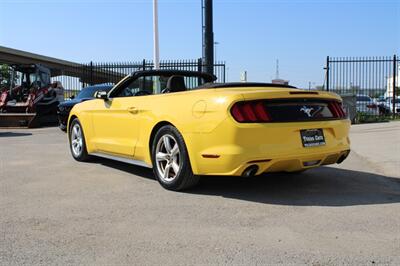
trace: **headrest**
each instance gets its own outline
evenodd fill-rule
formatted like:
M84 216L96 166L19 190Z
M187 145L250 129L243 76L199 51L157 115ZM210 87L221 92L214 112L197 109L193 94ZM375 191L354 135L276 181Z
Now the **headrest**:
M166 89L170 92L175 92L186 91L186 87L185 83L184 78L183 76L173 75L168 79Z

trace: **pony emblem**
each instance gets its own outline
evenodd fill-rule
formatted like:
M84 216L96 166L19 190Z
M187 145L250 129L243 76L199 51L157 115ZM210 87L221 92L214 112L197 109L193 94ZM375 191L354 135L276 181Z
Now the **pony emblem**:
M312 116L311 112L315 109L310 107L309 109L307 106L304 106L299 110L305 113L305 115L306 113L308 117L312 117Z

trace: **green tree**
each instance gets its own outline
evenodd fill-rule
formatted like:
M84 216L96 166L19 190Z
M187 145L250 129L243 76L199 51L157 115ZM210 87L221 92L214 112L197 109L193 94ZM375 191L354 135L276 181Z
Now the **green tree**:
M10 86L11 81L12 77L12 70L8 65L4 64L3 64L1 65L0 66L0 87L3 88L9 88ZM18 78L18 76L16 73L13 78L14 85Z

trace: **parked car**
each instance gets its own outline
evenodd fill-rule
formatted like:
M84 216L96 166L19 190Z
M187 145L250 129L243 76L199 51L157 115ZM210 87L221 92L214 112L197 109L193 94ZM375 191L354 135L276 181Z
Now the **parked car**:
M387 100L383 97L381 97L373 100L377 103L380 116L381 115L389 115L391 113L391 109L389 107L387 103Z
M68 122L69 145L73 158L78 161L88 160L92 156L98 156L152 168L156 178L164 188L172 190L183 190L195 185L199 181L200 175L254 176L267 172L277 172L281 171L298 172L323 165L339 163L346 159L350 151L349 136L350 121L342 108L342 99L336 94L327 92L302 90L286 85L259 83L212 83L217 77L202 72L162 70L137 71L122 80L110 91L97 91L95 100L87 101L74 106Z
M72 107L79 103L89 100L94 99L94 96L95 92L100 90L103 91L107 91L111 90L112 86L110 85L97 85L93 86L90 86L86 87L80 91L80 92L76 97L72 97L72 99L61 103L58 106L57 113L59 122L59 126L61 130L66 131L67 120L71 109L72 109Z
M379 115L379 108L377 102L367 95L357 95L356 98L356 102L357 112L358 112L369 115Z
M389 98L384 99L381 104L383 108L387 111L387 114L392 114L393 112L393 103L394 101L395 110L395 114L400 114L400 98L398 97L396 97L393 101L393 98L391 97L387 97Z

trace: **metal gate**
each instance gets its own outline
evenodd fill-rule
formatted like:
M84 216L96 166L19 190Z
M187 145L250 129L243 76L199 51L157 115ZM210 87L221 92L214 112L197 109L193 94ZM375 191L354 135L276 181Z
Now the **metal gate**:
M100 63L92 62L87 64L83 64L78 67L81 74L79 78L72 77L63 75L51 78L54 81L60 81L63 85L65 89L65 98L68 98L78 93L83 88L90 85L99 84L114 84L130 73L141 70L150 70L154 68L154 65L152 61L142 60L144 61L132 62ZM160 62L160 69L167 69L184 70L195 71L201 71L207 67L203 64L201 59L196 59L194 60L165 60ZM214 73L218 78L216 82L225 82L225 62L218 62L213 65Z
M395 116L400 114L399 65L400 59L395 55L391 57L327 57L325 71L326 69L325 89L342 95L355 95L357 114L367 116Z

